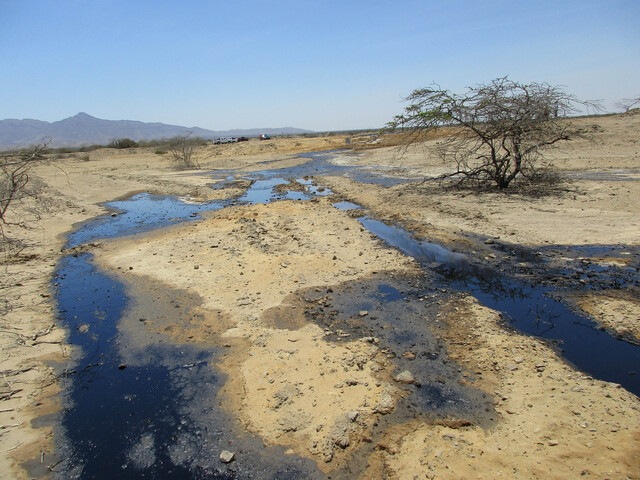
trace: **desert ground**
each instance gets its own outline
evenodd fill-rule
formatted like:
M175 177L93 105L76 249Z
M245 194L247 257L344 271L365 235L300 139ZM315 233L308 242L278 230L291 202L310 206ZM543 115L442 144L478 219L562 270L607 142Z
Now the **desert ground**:
M447 170L423 145L402 152L385 136L292 137L199 148L195 155L202 167L196 171L176 170L169 156L156 154L153 149L105 150L54 157L33 172L31 183L38 187L38 200L17 205L13 214L30 228L9 228L6 233L30 244L3 264L3 314L0 325L0 479L48 478L55 470L55 419L60 411L60 365L71 365L76 353L68 342L69 332L58 318L52 276L61 257L83 251L92 252L96 265L123 283L133 303L117 327L133 345L150 335L161 335L165 342L216 346L226 350L215 365L227 379L218 394L220 404L239 430L310 461L321 475L332 478L541 478L640 479L640 399L619 385L598 380L568 364L550 342L509 329L500 313L485 307L472 294L434 289L406 300L406 321L420 339L391 349L385 335L403 325L404 311L348 309L356 295L380 284L411 291L434 280L415 260L370 234L355 217L360 215L401 226L419 239L436 243L500 271L518 271L521 278L534 283L555 282L565 303L591 317L603 330L628 342L640 342L640 297L638 287L640 235L640 112L576 119L596 126L593 141L573 140L548 153L565 182L551 194L475 192L447 189L429 179ZM333 193L308 200L283 200L254 205L238 202L195 219L133 236L108 239L65 250L65 236L83 222L110 212L101 204L142 192L176 196L194 202L237 198L247 189L252 180L239 180L219 189L211 186L224 181L202 173L234 170L237 174L299 165L310 160L299 153L339 149L330 161L337 166L349 166L414 180L389 186L361 182L338 174L311 178ZM418 372L464 400L470 408L425 412L429 403L411 400L426 388L414 377ZM619 265L635 268L635 279L622 287L608 284L586 289L579 269L592 264L604 271ZM151 296L192 296L189 315L167 319L153 309ZM619 245L620 256L567 256L566 247ZM540 269L495 248L499 245L543 254L546 263ZM429 373L423 353L434 350L438 344L445 363ZM547 279L545 266L568 272L567 278ZM336 209L332 204L346 200L362 207L362 211Z

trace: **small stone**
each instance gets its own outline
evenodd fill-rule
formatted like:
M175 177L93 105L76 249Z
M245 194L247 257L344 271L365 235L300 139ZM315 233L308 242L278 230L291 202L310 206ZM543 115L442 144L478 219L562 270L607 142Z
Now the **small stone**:
M493 239L489 238L487 239L486 239L484 243L488 245L491 245L495 243L495 241Z
M505 365L508 370L514 371L519 369L518 365L514 364Z
M368 311L364 310L358 312L358 317L364 317L368 315Z
M549 446L555 446L559 445L559 441L555 440L550 440L548 443Z
M408 384L414 383L416 381L415 380L412 374L407 369L396 376L393 378L398 382Z
M84 324L80 326L79 326L77 330L78 332L83 334L88 332L90 328L88 324Z
M357 411L351 411L346 414L347 419L351 422L354 422L357 418L359 414L359 412Z
M381 397L380 401L374 410L377 413L384 414L382 415L388 414L392 412L394 408L394 400L391 395L387 393L383 393Z
M347 435L343 435L334 439L334 443L338 446L344 449L350 445L350 441Z
M225 450L223 451L222 451L219 457L221 462L227 464L225 463L229 463L233 461L235 457L235 453Z

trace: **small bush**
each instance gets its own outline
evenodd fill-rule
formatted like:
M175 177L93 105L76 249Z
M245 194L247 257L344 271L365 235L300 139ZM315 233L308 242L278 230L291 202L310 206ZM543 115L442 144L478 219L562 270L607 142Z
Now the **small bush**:
M115 139L110 142L108 146L108 147L112 148L123 149L134 148L138 146L138 144L133 140L129 138L122 138L118 139Z

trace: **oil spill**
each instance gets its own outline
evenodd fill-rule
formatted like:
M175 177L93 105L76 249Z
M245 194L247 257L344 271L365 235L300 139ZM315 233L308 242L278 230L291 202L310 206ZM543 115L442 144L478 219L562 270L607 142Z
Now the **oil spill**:
M456 363L448 359L444 342L434 334L434 329L439 325L438 312L451 296L448 292L434 286L434 277L428 274L421 276L390 276L386 274L377 274L368 279L334 286L327 290L310 289L296 293L289 303L304 309L304 318L321 326L327 333L326 338L334 342L349 341L355 338L371 337L377 339L382 352L396 367L395 375L407 369L414 377L415 383L404 386L410 394L399 403L393 420L405 420L418 416L430 419L448 419L488 426L495 420L495 414L486 393L461 383L462 376Z
M183 201L174 197L153 195L145 193L132 196L126 200L110 202L103 205L114 212L109 215L104 215L85 223L68 236L67 248L104 238L110 238L144 232L181 221L196 218L201 212L221 209L230 202L220 201L205 203L192 203Z
M327 176L342 176L350 178L360 183L367 183L380 185L384 187L388 187L416 180L414 178L391 176L377 170L362 166L352 165L340 165L330 162L340 154L345 155L357 156L357 154L340 150L332 151L314 152L300 154L296 156L309 160L299 165L278 169L256 171L251 173L251 177L263 179L284 178L288 179Z
M129 301L122 285L90 264L90 254L64 257L57 271L57 298L61 319L68 327L70 341L79 348L73 362L60 374L64 379L63 408L57 428L54 479L148 478L155 479L266 478L323 478L313 462L294 455L287 455L282 448L266 447L260 439L248 435L238 436L233 422L220 407L217 395L225 379L214 365L218 352L216 348L159 341L132 341L135 335L120 335L117 322L125 313ZM164 311L180 302L176 316L189 314L190 306L181 293L166 290ZM235 452L235 461L224 465L218 458L223 449ZM148 328L147 322L159 325L152 313L139 322L139 329ZM189 322L184 318L177 323Z
M502 313L507 324L522 332L540 337L553 342L561 352L564 358L586 373L600 379L620 384L629 391L640 396L640 377L637 373L640 362L640 347L613 337L599 328L592 320L575 312L555 295L552 287L533 284L504 274L483 264L474 264L464 255L448 251L437 245L416 240L411 234L395 226L388 225L362 216L360 221L366 228L388 244L413 257L424 266L439 275L438 285L444 288L470 293L486 306ZM631 269L632 280L637 284L637 270Z
M239 197L234 203L255 205L258 204L266 204L274 201L283 200L308 200L316 196L326 196L332 193L330 190L313 184L313 181L307 178L296 178L290 181L282 177L275 176L269 178L257 179L254 177L241 177L245 179L253 180L252 184L245 194ZM286 188L286 185L297 184L305 189L301 191L293 189Z
M68 325L70 343L79 346L77 358L61 372L65 380L64 407L56 436L59 442L54 477L62 479L125 478L324 478L313 462L265 445L255 437L235 434L234 424L218 403L217 395L225 378L215 367L219 347L164 342L155 330L152 341L133 343L119 331L119 323L129 303L123 286L91 265L89 255L67 256L60 262L56 280L61 323ZM565 305L552 299L547 287L532 287L439 246L416 241L405 231L360 219L367 228L389 244L416 258L426 269L423 279L378 278L338 287L319 303L310 291L298 315L324 325L337 343L347 335L377 337L389 358L401 369L411 371L418 383L405 387L411 391L393 415L401 420L417 415L451 416L481 424L491 423L493 412L483 393L460 383L461 373L446 357L443 344L432 334L428 324L435 321L438 305L447 300L449 289L470 292L491 308L501 311L514 326L530 333L559 340L567 358L592 375L617 382L639 395L640 375L628 375L630 367L640 364L637 351L597 330L584 318L571 313ZM329 162L336 151L305 155L311 160L297 167L251 173L252 185L243 197L204 204L191 204L168 197L141 194L127 201L106 204L117 212L83 226L69 237L68 247L119 235L129 235L197 217L200 212L239 203L262 203L285 198L303 200L325 192L308 180L310 176L347 175L356 180L390 186L404 179L389 179L358 167L333 165ZM224 465L218 460L221 449L236 451L236 461ZM305 185L305 192L277 190L291 179ZM178 315L189 315L189 305L176 306ZM226 182L238 181L227 173ZM174 292L175 300L185 300ZM294 322L284 327L295 328Z
M512 276L528 279L542 286L553 287L558 290L590 290L623 289L640 285L640 247L629 245L557 245L539 247L535 249L520 246L497 240L490 245L495 269Z

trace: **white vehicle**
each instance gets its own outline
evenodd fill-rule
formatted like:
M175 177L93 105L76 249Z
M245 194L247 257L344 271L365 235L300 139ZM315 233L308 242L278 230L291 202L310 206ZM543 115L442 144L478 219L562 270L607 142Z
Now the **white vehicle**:
M217 139L216 139L214 143L215 144L235 143L239 142L238 141L238 138L234 137L221 137Z

